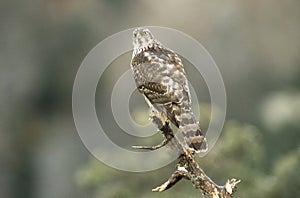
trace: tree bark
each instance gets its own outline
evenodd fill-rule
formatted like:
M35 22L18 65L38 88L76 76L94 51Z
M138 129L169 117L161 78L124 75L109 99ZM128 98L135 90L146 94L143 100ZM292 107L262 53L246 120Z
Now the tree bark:
M236 187L240 180L234 179L228 179L225 184L226 185L221 186L217 185L210 177L206 175L195 160L195 156L194 152L187 150L180 142L176 137L173 132L170 126L168 121L166 122L162 117L152 114L151 113L150 117L160 130L165 137L164 141L160 144L155 146L135 146L132 148L138 149L142 149L155 150L167 145L178 152L179 156L178 159L179 161L176 166L176 169L168 180L165 183L151 190L154 192L162 192L172 187L179 181L183 178L191 181L192 185L204 195L211 198L231 198L236 190Z

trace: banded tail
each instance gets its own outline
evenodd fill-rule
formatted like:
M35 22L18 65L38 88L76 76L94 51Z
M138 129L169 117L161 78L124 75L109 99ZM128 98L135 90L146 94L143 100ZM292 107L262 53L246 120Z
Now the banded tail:
M197 121L196 121L192 111L190 109L189 111L183 112L180 115L179 121L180 119L179 129L183 134L185 143L192 149L196 151L194 152L200 153L198 152L203 152L207 151L208 147L206 140L206 139L202 133L199 125Z

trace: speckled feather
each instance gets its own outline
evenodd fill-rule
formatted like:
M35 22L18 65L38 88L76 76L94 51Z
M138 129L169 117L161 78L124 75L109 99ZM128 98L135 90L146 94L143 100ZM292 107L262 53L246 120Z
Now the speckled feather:
M144 96L150 107L167 117L173 124L179 128L179 131L183 133L186 143L189 147L197 152L207 150L207 146L205 138L202 134L198 123L195 118L191 109L191 103L188 83L182 62L178 55L171 50L163 46L161 43L154 39L152 33L147 29L139 28L134 31L134 39L133 37L134 49L131 63L131 67L133 71L136 84L139 90Z

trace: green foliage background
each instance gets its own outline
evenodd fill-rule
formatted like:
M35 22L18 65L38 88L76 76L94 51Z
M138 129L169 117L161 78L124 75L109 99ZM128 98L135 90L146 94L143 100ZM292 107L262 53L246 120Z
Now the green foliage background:
M217 183L222 184L229 178L234 177L242 180L238 187L237 197L300 197L300 78L300 53L299 36L300 2L296 0L268 0L220 1L174 0L156 1L109 0L93 1L66 0L34 1L1 0L0 4L1 16L0 54L1 58L0 77L0 198L33 197L42 198L81 197L105 198L140 197L144 198L159 197L201 197L200 193L194 190L188 181L182 181L170 190L160 194L152 193L151 189L165 181L173 171L175 162L158 170L142 173L131 173L119 171L102 164L88 153L77 134L72 115L71 99L73 82L78 68L86 54L98 43L105 38L115 33L132 27L150 25L164 26L177 29L190 35L203 44L213 57L219 67L225 83L228 102L226 124L219 140L211 152L203 158L198 159L201 166ZM128 52L115 60L105 72L99 83L96 100L98 117L117 135L123 133L113 120L107 104L112 87L120 75L128 69L131 56ZM211 116L209 95L206 85L188 62L184 60L187 72L200 101L200 122L205 132ZM138 122L145 122L148 112L142 97L134 92L130 105L134 119ZM131 140L126 136L122 145L128 146L142 143L153 144L161 141L161 135L157 134L152 138L141 141ZM119 161L126 161L126 156Z

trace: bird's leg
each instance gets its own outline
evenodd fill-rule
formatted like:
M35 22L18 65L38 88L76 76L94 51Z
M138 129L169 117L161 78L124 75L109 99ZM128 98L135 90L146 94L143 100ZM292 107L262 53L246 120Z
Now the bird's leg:
M158 127L163 133L169 128L169 120L163 116L163 115L159 113L160 114L155 114L154 110L153 112L152 110L150 114L149 115L149 116L152 120ZM157 145L153 146L132 146L132 148L137 149L154 150L156 150L165 146L166 145L167 145L171 138L167 138L163 140L163 142ZM166 135L165 136L166 138Z
M158 129L162 131L163 128L169 127L169 123L170 123L169 119L165 117L162 113L158 113L158 112L152 110L150 114L149 113L149 118L151 119L153 123L157 125Z

